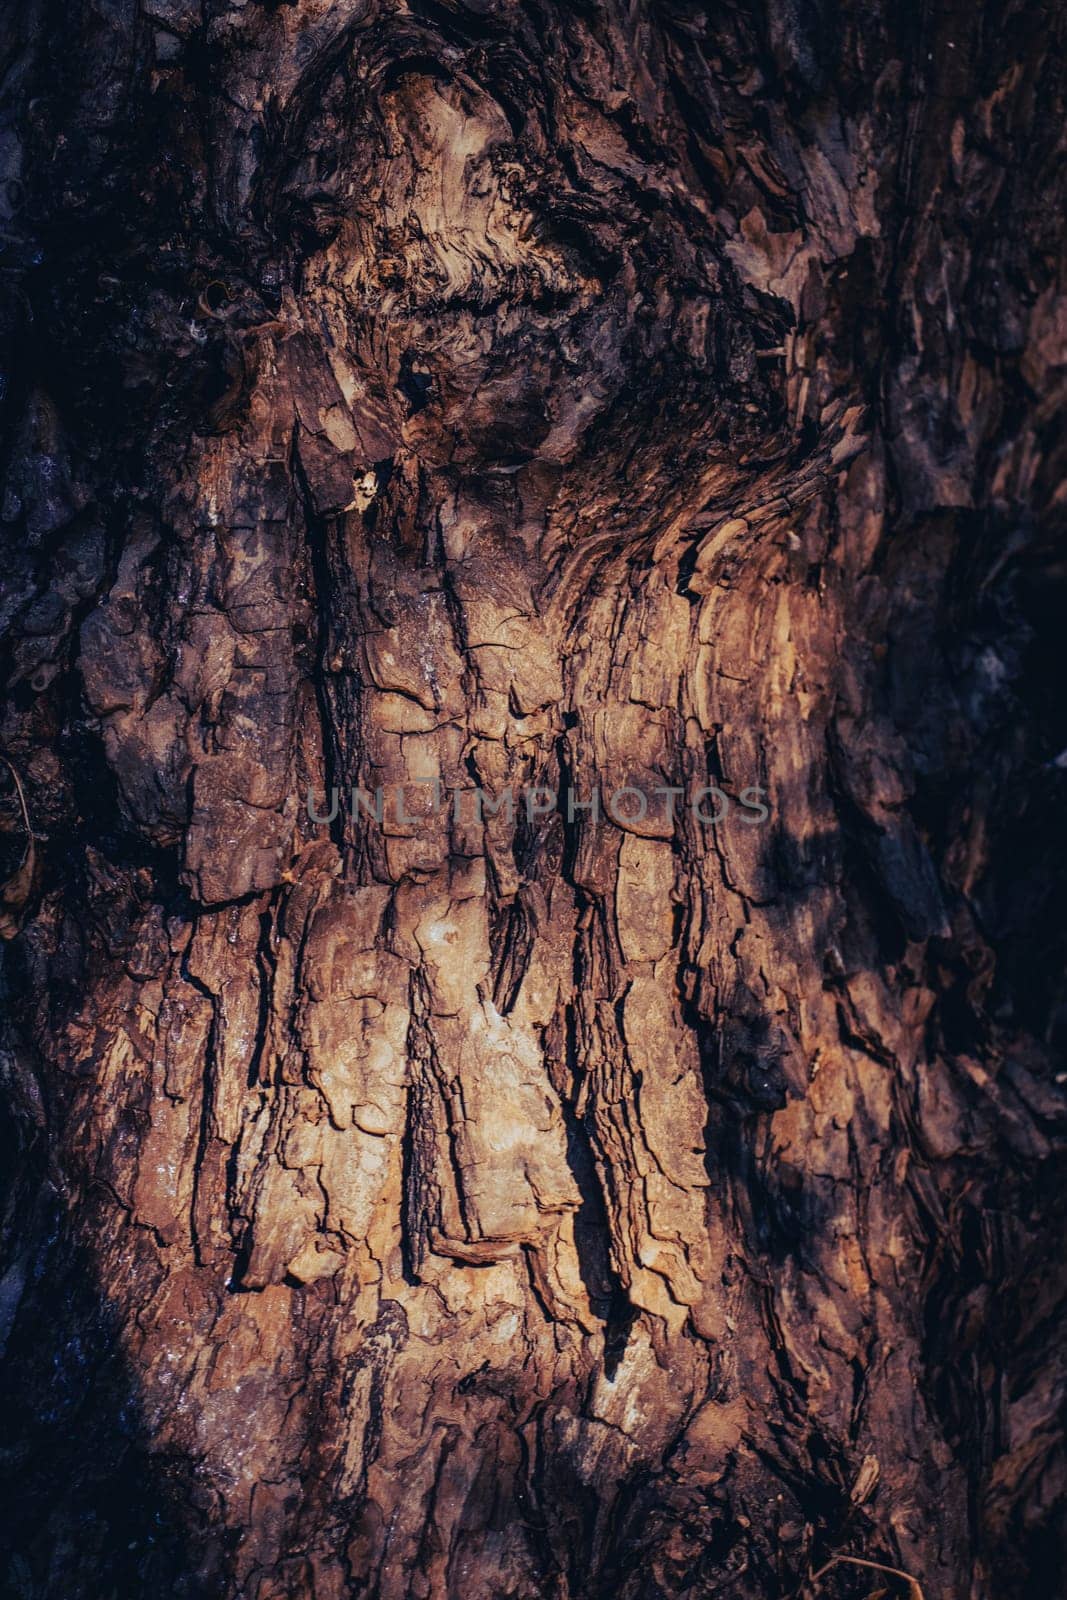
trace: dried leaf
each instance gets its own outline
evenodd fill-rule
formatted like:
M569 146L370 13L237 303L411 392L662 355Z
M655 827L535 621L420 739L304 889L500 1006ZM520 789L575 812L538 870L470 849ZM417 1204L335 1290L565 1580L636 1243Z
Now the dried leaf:
M880 1476L880 1463L874 1454L866 1454L852 1487L850 1497L853 1504L860 1505L866 1502L874 1492Z

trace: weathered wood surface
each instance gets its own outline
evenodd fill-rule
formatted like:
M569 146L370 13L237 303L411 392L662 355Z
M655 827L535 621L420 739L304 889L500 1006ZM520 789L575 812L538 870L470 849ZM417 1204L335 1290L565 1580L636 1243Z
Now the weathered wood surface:
M35 848L9 785L6 931L3 1552L5 1592L45 1600L169 1595L272 1600L863 1596L907 1585L831 1557L841 1552L913 1575L928 1600L1057 1594L1064 1558L1063 973L1063 393L1065 377L1063 12L1035 5L748 4L141 0L6 1L3 601L5 700L0 743L23 787ZM472 790L695 787L762 788L770 816L701 824L687 801L621 823L583 811L474 817ZM460 812L311 823L307 797L418 781L469 791Z

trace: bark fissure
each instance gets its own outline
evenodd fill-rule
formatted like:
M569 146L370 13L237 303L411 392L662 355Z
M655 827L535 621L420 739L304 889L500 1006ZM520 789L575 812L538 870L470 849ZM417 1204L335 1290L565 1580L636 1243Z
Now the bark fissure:
M270 1600L857 1596L894 1585L984 1600L1058 1591L1064 1558L1063 1278L1056 1225L1067 1122L1061 823L1066 778L1063 601L1063 18L1013 0L929 7L449 0L0 4L13 40L0 64L0 248L13 293L2 313L3 571L0 748L16 779L0 792L5 1193L0 1232L0 1392L12 1401L0 1583L19 1596L198 1595Z

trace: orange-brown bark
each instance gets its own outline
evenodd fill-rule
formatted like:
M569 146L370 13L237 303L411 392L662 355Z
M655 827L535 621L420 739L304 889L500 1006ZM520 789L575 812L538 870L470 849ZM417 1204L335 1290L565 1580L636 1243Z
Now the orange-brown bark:
M928 1599L1054 1593L1063 1553L1062 1278L1055 1218L1064 1135L1058 754L1067 738L1054 693L1063 451L1062 95L1052 18L1012 10L515 4L142 4L53 7L26 8L6 75L21 134L8 339L21 373L9 397L4 750L23 789L35 850L5 903L10 1181L0 1311L8 1408L6 1582L39 1598L169 1593L269 1600L858 1595L908 1586L837 1553L912 1575ZM11 787L10 870L25 858L26 821Z

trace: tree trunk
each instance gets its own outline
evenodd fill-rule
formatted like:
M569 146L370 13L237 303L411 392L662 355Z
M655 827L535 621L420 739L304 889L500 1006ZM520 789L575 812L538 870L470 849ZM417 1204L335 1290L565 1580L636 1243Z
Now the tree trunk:
M5 366L5 958L4 1514L0 1585L35 1600L185 1596L263 1600L894 1596L996 1600L1060 1592L1065 1538L1062 1158L1066 1136L1062 705L1065 334L1062 20L1008 0L911 6L524 0L4 0Z

